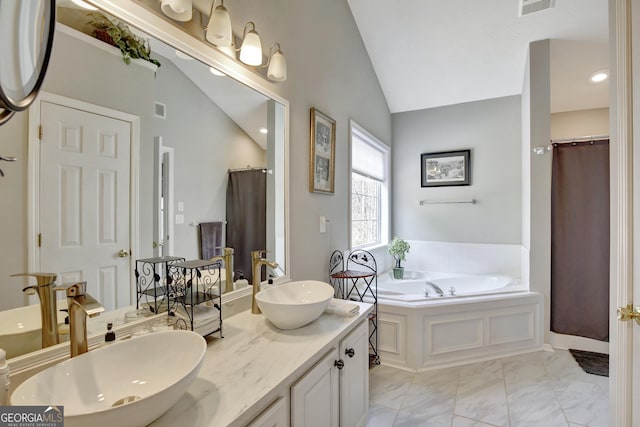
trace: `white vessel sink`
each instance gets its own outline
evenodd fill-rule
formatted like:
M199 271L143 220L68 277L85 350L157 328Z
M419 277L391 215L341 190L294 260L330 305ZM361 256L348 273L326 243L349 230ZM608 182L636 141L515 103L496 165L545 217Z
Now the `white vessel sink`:
M333 287L323 281L298 281L290 282L263 290L256 294L256 302L263 313L272 324L280 329L294 329L299 328L317 319L326 309L334 293Z
M7 358L19 356L42 348L40 304L35 304L3 311L0 311L0 348L4 349L7 354ZM59 310L66 308L66 300L59 300L57 303L57 309L58 323L62 323L67 314Z
M102 427L146 426L165 412L179 400L197 375L203 360L206 349L206 342L199 334L189 331L168 331L154 333L120 341L73 358L48 368L25 381L11 395L11 405L40 405L63 406L65 427Z

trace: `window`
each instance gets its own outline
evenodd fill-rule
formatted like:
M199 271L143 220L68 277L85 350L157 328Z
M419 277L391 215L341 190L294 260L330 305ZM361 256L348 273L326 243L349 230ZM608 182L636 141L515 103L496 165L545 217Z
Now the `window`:
M351 247L369 247L388 243L389 233L389 205L388 200L389 178L389 148L362 128L352 121L351 126Z

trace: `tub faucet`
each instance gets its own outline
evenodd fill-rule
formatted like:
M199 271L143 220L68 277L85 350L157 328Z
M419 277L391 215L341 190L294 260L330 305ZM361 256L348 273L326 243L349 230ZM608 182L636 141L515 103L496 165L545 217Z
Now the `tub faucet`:
M42 349L59 343L57 328L57 308L55 296L54 287L57 276L53 273L25 273L23 274L14 274L12 277L22 276L35 277L38 284L23 288L22 291L30 295L37 294L40 301Z
M255 295L259 291L260 287L261 279L261 270L263 265L269 266L273 269L278 268L278 264L265 258L261 258L263 254L267 255L265 250L260 250L251 252L252 266L252 312L254 314L260 314L261 311L256 302Z
M66 291L69 318L70 348L70 358L88 352L87 328L87 317L95 317L104 311L104 307L99 304L93 297L86 293L86 282L79 282L68 285L64 285L54 288L54 290Z
M443 297L444 295L444 293L440 287L434 283L430 281L428 281L427 280L426 285L431 286L438 295L438 296Z

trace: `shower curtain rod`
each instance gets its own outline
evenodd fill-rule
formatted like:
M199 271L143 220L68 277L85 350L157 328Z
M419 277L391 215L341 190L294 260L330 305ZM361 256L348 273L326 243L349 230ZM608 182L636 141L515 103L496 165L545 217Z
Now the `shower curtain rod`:
M570 138L560 139L551 139L549 145L545 146L538 146L533 148L533 152L538 155L543 155L547 152L551 152L553 144L570 144L580 142L586 142L602 140L608 140L610 135L594 135L592 136L586 136Z
M571 138L557 139L552 139L549 141L553 144L555 143L560 144L564 144L576 142L594 141L599 140L609 139L609 135L593 135L591 136L584 136Z
M228 172L240 172L247 171L260 170L266 173L272 174L272 170L268 169L265 167L251 167L249 166L245 168L228 169Z

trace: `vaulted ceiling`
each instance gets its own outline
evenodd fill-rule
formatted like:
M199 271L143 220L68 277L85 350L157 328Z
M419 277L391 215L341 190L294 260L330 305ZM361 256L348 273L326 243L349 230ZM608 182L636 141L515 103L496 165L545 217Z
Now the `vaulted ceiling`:
M551 112L608 107L608 83L595 85L588 80L594 71L608 68L608 2L604 0L557 0L554 8L518 17L519 0L484 0L480 1L460 0L403 0L394 2L379 0L347 0L392 113L414 110L519 94L522 90L528 45L532 41L551 39Z

